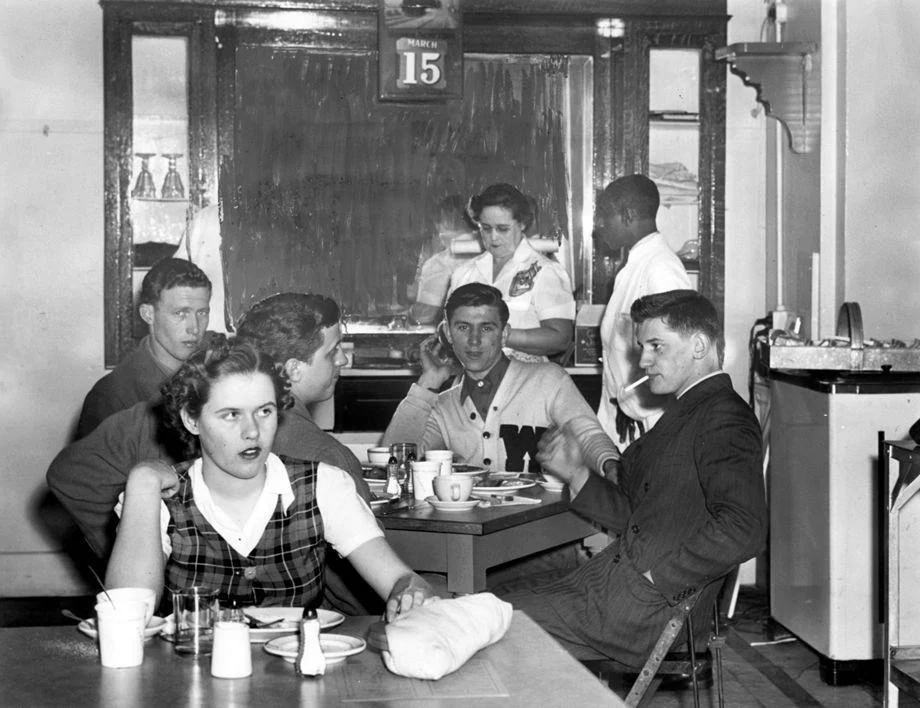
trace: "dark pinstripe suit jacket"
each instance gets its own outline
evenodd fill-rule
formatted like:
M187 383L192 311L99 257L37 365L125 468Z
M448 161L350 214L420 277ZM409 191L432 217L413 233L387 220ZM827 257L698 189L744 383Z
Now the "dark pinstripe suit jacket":
M552 603L559 615L592 647L620 661L637 666L643 663L671 612L671 607L693 592L709 585L697 606L703 618L708 615L719 584L713 583L764 547L768 523L763 484L761 430L748 405L734 392L727 374L720 374L698 383L670 406L652 430L629 447L623 456L619 485L593 475L573 501L575 510L621 536L618 540L552 589ZM641 576L650 569L654 583ZM701 621L701 634L708 632L707 622Z

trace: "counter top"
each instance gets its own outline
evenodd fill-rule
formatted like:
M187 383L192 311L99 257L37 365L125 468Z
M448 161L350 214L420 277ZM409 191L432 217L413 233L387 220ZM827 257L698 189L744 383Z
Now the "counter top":
M351 378L409 377L416 378L421 374L420 369L412 368L343 368L340 373L340 377ZM572 366L563 368L571 376L580 376L601 375L601 366Z
M874 371L793 370L774 370L769 371L768 378L825 393L843 394L911 393L920 391L920 372L892 371L888 372Z

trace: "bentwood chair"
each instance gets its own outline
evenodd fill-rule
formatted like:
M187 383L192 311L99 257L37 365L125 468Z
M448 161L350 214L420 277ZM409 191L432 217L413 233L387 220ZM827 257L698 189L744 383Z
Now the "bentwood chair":
M702 591L698 591L675 606L646 662L635 678L624 701L627 706L634 707L647 703L663 681L679 681L683 686L689 678L693 692L695 708L700 707L700 685L711 676L715 686L719 708L724 708L722 665L722 650L726 640L720 635L720 599L718 595L713 603L713 626L708 642L708 652L698 652L694 642L693 612ZM621 666L605 661L588 660L582 662L587 668L600 677L609 679L611 674L626 677ZM675 641L686 625L687 654L669 653ZM735 573L726 578L734 583Z

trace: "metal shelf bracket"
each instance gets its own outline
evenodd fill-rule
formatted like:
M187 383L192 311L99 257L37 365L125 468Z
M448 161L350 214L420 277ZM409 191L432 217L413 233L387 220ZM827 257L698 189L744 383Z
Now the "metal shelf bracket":
M717 49L715 55L716 59L729 61L731 71L740 77L746 85L756 89L758 101L764 106L766 114L778 120L788 131L791 150L796 153L807 153L812 151L818 142L820 122L820 81L813 65L813 57L819 46L813 42L757 42L753 43L736 43Z

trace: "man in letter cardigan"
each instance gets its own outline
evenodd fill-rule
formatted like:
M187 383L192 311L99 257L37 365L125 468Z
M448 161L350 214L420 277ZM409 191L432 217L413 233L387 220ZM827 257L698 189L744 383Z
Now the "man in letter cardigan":
M451 374L448 360L439 355L437 339L433 337L422 344L422 375L399 406L384 436L384 443L411 442L418 444L420 456L426 449L451 449L455 454L455 460L496 470L537 472L540 468L536 459L537 445L545 430L579 420L579 443L585 458L598 470L615 464L618 454L610 438L605 434L593 412L563 369L552 363L527 363L507 358L502 351L508 332L508 308L497 288L479 283L471 283L455 289L446 302L447 337L463 369L459 382L444 392L437 392Z

